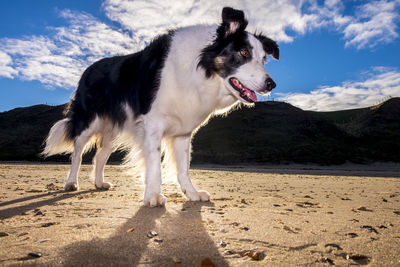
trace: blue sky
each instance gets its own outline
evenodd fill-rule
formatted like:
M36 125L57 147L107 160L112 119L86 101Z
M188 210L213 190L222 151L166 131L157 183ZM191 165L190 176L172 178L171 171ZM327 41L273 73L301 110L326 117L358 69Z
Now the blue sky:
M309 110L333 110L363 107L375 104L390 96L400 96L400 40L399 36L400 0L348 1L329 0L325 1L308 0L302 1L276 0L254 1L249 0L235 1L170 1L140 0L133 1L121 0L60 0L56 1L48 0L33 1L29 0L0 1L0 111L4 111L19 107L40 104L58 105L68 101L83 70L93 62L103 57L131 53L143 48L151 38L167 29L201 23L219 23L222 5L228 5L244 10L249 20L249 31L261 30L280 44L281 58L278 62L270 58L266 68L278 84L270 97Z

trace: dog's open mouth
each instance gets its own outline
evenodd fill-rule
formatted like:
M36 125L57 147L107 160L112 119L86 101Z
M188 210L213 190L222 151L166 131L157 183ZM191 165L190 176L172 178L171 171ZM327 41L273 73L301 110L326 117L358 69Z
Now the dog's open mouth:
M239 92L239 96L247 102L252 103L253 103L257 102L257 98L256 93L252 90L244 86L237 78L233 77L229 79L229 81L230 85L237 91Z

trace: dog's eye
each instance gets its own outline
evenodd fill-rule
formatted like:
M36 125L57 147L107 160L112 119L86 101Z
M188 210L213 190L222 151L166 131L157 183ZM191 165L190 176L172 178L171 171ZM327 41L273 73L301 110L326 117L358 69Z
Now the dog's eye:
M246 49L241 49L240 52L241 55L246 58L247 57L249 56L249 51Z

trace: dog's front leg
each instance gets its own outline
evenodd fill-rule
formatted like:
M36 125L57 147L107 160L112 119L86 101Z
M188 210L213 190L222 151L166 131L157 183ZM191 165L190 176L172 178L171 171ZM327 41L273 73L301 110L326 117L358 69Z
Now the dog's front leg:
M145 166L146 170L145 175L145 183L146 185L144 197L144 205L151 206L149 207L161 206L165 204L165 197L161 193L161 186L162 182L161 177L161 139L162 133L155 129L153 130L145 131L143 152L145 159Z
M190 157L190 153L191 135L176 137L173 144L174 154L177 167L177 176L182 190L188 198L192 201L210 201L210 195L208 192L201 190L197 190L192 183L189 175Z

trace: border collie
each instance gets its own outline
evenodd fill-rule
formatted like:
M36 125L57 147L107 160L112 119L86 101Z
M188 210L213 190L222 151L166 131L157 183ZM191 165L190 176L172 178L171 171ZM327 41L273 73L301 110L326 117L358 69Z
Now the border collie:
M142 167L145 175L145 185L144 204L152 207L165 204L165 198L161 193L161 158L168 162L168 167L173 167L183 193L192 201L209 201L210 197L208 192L195 189L189 177L191 138L196 130L213 115L226 112L239 102L249 104L255 102L248 94L257 92L262 94L271 91L276 85L265 69L266 55L272 55L275 59L279 59L279 49L276 42L261 34L252 34L246 31L247 22L243 11L225 7L222 11L222 24L213 26L198 25L176 29L158 37L141 51L133 54L102 59L87 68L80 79L78 87L65 112L65 118L55 123L50 131L42 155L47 156L71 152L71 168L65 186L66 191L78 190L78 173L83 153L93 146L97 148L94 163L95 186L99 189L108 189L113 186L104 180L104 167L111 153L119 148L127 150L126 160Z

